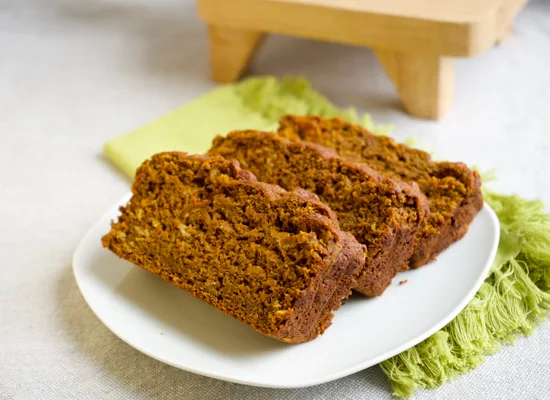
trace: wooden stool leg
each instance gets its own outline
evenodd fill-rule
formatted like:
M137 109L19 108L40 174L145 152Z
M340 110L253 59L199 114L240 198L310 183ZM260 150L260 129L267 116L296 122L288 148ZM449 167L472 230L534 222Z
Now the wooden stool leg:
M499 28L498 35L497 34L496 44L499 45L510 35L513 29L513 21L510 21Z
M375 53L383 65L385 70L393 82L400 96L405 109L413 116L429 119L440 119L451 104L454 90L454 59L442 57L436 55L399 52L384 50L375 50Z
M255 52L261 43L265 35L264 33L209 25L210 64L212 80L222 83L228 83L237 81L245 71Z
M498 45L507 38L512 31L513 27L514 18L525 5L528 0L504 0L501 5L499 11L497 22L497 37L496 41Z

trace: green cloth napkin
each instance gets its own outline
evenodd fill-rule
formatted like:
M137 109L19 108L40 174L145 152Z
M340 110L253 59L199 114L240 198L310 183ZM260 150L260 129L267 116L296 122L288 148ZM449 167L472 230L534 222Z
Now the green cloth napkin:
M214 136L218 133L247 128L261 130L270 128L270 122L261 115L250 108L243 106L241 98L233 86L224 86L205 94L196 100L163 117L128 134L107 142L104 149L106 156L110 159L129 176L133 178L136 168L146 159L158 152L175 150L188 152L192 154L204 153L208 149Z
M550 218L545 212L543 202L526 200L514 195L510 196L501 195L483 188L485 199L497 213L501 226L501 237L496 257L489 275L474 298L462 312L444 328L416 346L379 364L390 380L395 396L409 397L416 388L428 388L440 386L447 381L480 365L487 355L495 352L504 344L511 344L517 336L530 334L540 321L547 317L550 311ZM133 132L110 141L105 146L105 155L131 178L142 162L156 152L177 150L192 153L204 153L209 147L214 136L238 129L252 129L267 130L275 127L283 114L336 116L358 123L379 134L388 134L389 127L374 126L368 115L359 116L354 109L339 109L312 88L306 79L288 77L280 80L273 77L249 78L237 84L221 87L167 115Z

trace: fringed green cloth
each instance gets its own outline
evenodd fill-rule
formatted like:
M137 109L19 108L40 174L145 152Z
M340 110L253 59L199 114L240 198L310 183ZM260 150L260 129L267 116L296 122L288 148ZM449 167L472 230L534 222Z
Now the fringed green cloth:
M545 212L543 202L526 200L514 195L510 196L501 195L484 188L484 198L497 214L500 221L501 232L497 255L489 275L474 298L462 312L444 328L416 346L379 364L390 380L395 396L409 397L416 388L430 388L440 386L448 380L475 368L483 362L486 356L498 351L502 344L511 344L519 335L529 335L550 312L550 218ZM306 80L298 78L285 78L281 80L271 77L250 78L238 84L220 87L166 116L127 135L114 139L105 145L105 155L131 178L140 163L156 152L177 150L192 153L204 153L215 135L237 129L273 129L283 114L336 116L358 123L379 134L388 133L388 127L375 127L368 115L359 116L354 109L339 109L314 90Z
M499 350L502 343L511 344L518 336L530 334L541 320L548 316L550 305L550 219L540 201L529 201L516 196L506 196L484 189L484 200L495 210L500 222L501 233L497 255L489 275L473 299L459 315L441 330L414 347L381 363L381 367L391 381L395 396L409 397L416 388L428 388L440 386L448 380L475 368L483 362L486 356Z

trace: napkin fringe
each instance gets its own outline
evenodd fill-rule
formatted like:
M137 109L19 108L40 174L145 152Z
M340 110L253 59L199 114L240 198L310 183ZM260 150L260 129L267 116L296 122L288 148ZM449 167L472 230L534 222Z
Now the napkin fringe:
M389 379L396 397L410 397L415 389L437 387L452 379L479 366L487 356L499 350L503 344L512 344L519 336L531 334L539 323L548 317L550 310L550 218L545 212L543 202L523 199L516 195L500 195L484 187L484 199L496 212L501 224L501 238L498 251L506 257L497 257L487 278L474 298L458 316L441 330L416 346L381 363L380 366Z

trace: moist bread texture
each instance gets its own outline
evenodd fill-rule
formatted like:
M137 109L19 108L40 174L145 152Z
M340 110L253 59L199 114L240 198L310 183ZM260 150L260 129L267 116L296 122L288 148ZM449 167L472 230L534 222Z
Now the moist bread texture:
M291 140L301 140L315 143L333 149L341 157L352 162L365 163L385 176L410 183L415 182L429 201L430 214L423 229L418 233L414 252L410 259L410 266L419 267L433 260L442 251L465 235L471 222L483 205L483 197L480 189L481 179L477 171L473 171L461 162L434 162L428 153L398 143L386 136L375 135L358 125L335 118L285 116L280 121L278 132L281 136Z
M239 161L242 167L254 173L260 181L276 184L288 190L303 188L318 195L322 202L328 205L336 215L342 229L353 234L357 240L367 246L367 256L365 267L359 276L354 289L368 296L377 296L382 294L397 273L407 269L407 261L412 253L416 235L422 228L428 209L427 201L417 187L395 181L376 172L368 166L349 162L337 156L334 152L315 144L291 141L279 136L275 133L254 131L235 131L224 137L216 137L208 154Z
M277 186L258 182L252 173L242 170L238 164L218 157L194 156L174 152L156 154L138 169L132 189L133 195L128 204L120 209L121 215L102 239L102 244L117 255L179 287L223 312L249 325L259 332L284 342L298 343L314 339L330 325L334 311L340 307L342 299L348 296L358 274L363 269L366 249L349 234L340 230L334 214L313 195L303 190L289 192Z

